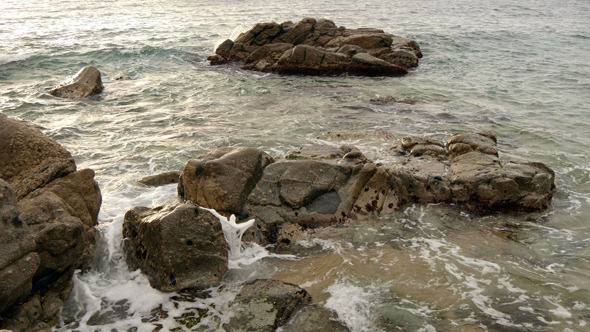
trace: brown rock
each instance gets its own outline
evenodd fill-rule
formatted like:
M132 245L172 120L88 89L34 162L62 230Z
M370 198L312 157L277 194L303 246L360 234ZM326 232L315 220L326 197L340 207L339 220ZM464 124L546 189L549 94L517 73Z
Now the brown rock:
M72 78L62 85L49 91L50 94L57 97L73 99L79 99L101 93L104 88L102 84L100 71L96 68L92 66L87 66L78 71Z
M178 191L180 196L201 206L214 209L221 213L240 215L247 197L260 178L265 167L274 161L271 156L258 149L241 147L243 148L223 148L202 155L187 162L179 182Z
M126 213L123 228L123 247L127 263L131 269L141 269L147 276L152 287L164 291L176 291L187 288L205 288L218 285L228 270L228 246L224 238L219 220L206 210L201 210L193 204L175 204L151 209L144 207L136 207Z
M252 29L240 35L235 42L227 40L218 47L214 56L208 57L212 65L221 64L237 61L244 62L243 69L263 71L271 71L283 74L325 75L337 75L345 73L358 75L381 76L395 76L407 74L407 68L417 66L418 58L422 56L417 43L411 40L390 35L379 29L349 29L338 27L331 20L306 18L297 23L288 22L280 23L257 23Z
M45 185L55 179L66 175L76 170L76 165L70 153L53 140L46 136L38 129L22 121L10 119L0 114L0 157L0 177L10 184L16 194L16 198L20 199L34 190Z
M145 177L139 180L138 182L143 184L147 186L151 186L155 187L169 184L178 183L181 172L177 171L171 171L149 176Z

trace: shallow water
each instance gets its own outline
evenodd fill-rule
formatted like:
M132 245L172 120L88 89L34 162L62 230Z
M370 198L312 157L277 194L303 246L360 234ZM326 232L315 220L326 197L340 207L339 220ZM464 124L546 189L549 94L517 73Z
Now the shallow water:
M544 330L582 331L590 321L590 157L590 65L586 60L590 50L590 3L584 1L525 0L484 3L469 1L274 1L85 1L4 1L0 5L0 112L32 121L73 153L79 168L94 168L104 196L100 217L101 250L94 270L76 276L75 294L62 314L62 329L103 330L153 327L153 322L141 322L158 305L172 314L158 321L167 329L178 325L173 316L192 306L224 308L241 281L257 277L273 277L301 285L314 295L314 300L337 312L341 321L354 331L395 330ZM453 206L412 206L396 214L340 229L337 237L321 237L301 244L299 261L268 258L228 275L228 285L201 303L182 302L176 310L170 295L151 290L141 274L127 272L120 251L122 215L133 206L162 204L176 200L174 185L154 190L137 185L136 179L163 171L181 169L188 159L216 147L254 145L278 157L299 146L318 142L316 136L330 132L370 132L383 129L401 137L408 134L446 138L456 132L491 130L497 133L501 159L542 162L555 170L557 187L551 208L533 215L473 215ZM260 21L295 21L307 16L328 18L345 27L374 27L418 41L424 54L418 68L403 78L319 77L284 77L243 71L231 66L210 67L206 60L217 44ZM46 93L87 64L100 68L106 90L100 95L80 101L59 100ZM221 326L229 314L212 310L203 323L213 329ZM382 106L370 103L370 98L393 96L399 102ZM365 150L379 153L379 145L353 141ZM119 76L131 76L131 81L115 81Z

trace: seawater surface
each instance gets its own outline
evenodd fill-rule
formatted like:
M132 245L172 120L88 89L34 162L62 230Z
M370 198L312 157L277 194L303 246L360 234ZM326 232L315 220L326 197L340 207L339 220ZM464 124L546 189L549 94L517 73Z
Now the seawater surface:
M354 331L445 331L464 330L585 331L590 320L590 67L590 2L582 0L458 1L431 0L417 1L177 1L19 1L3 0L0 7L0 112L33 122L73 153L79 168L94 168L103 194L103 204L99 218L100 250L92 270L76 274L74 292L61 314L57 330L152 330L157 323L165 329L179 328L177 316L190 309L208 312L197 327L219 330L232 314L227 308L241 282L262 276L300 284L312 294L315 301L336 312L340 321ZM330 132L369 132L386 130L400 137L410 134L445 139L457 132L492 130L497 134L501 159L543 162L556 172L556 190L552 206L544 212L526 215L478 215L447 205L413 205L395 214L349 226L296 244L302 249L297 260L266 258L240 270L232 270L224 287L212 290L209 297L184 302L182 296L154 291L139 272L129 272L121 256L121 228L124 212L136 205L153 206L175 201L175 187L147 188L136 183L139 177L182 168L188 159L220 146L254 146L278 157L305 144L318 143L316 136ZM424 54L418 67L402 78L324 77L281 76L244 71L234 66L209 66L206 59L223 40L236 36L258 22L296 20L306 17L327 18L349 28L370 27L417 40ZM89 64L101 69L105 90L101 95L75 101L56 99L46 92ZM392 96L399 102L383 105L370 104L369 99ZM364 149L379 153L379 146L352 141ZM131 80L115 81L119 76L129 76Z

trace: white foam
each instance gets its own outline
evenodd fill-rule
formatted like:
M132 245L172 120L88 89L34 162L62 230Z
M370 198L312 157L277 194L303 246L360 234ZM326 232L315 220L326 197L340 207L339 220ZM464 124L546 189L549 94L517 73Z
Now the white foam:
M332 310L338 314L339 320L349 328L351 332L373 332L377 331L374 324L376 318L375 313L378 306L376 299L379 293L378 289L373 289L370 287L360 287L347 282L338 281L325 290L332 295L326 300L325 307Z
M232 214L229 219L221 215L216 210L200 207L204 210L208 211L218 218L221 224L224 235L229 247L229 252L228 267L231 269L239 269L245 266L250 265L264 258L271 257L285 259L295 259L295 255L285 255L273 254L264 248L255 243L250 243L246 244L242 243L242 238L245 231L255 223L254 219L238 224L236 222L236 217Z

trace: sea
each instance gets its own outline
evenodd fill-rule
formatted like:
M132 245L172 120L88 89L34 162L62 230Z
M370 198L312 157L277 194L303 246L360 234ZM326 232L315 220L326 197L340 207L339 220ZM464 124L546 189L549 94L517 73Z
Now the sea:
M76 271L72 295L60 313L54 331L221 331L232 316L230 304L244 282L258 278L274 278L302 286L313 296L313 302L332 311L340 322L353 331L589 331L590 327L590 1L586 0L368 0L240 0L201 1L197 0L60 0L1 0L0 5L0 113L32 122L71 152L79 168L92 168L102 191L103 203L99 217L96 259L89 271ZM135 206L156 206L177 201L175 185L151 188L138 183L139 178L171 170L182 170L186 161L212 149L231 146L255 146L278 158L299 147L323 142L320 136L329 133L371 133L384 130L400 138L410 134L447 140L452 134L490 130L497 134L501 160L542 162L555 171L555 191L551 207L540 212L521 214L492 213L483 215L448 204L410 205L395 213L339 227L337 235L321 236L296 243L301 249L294 258L272 256L273 248L258 248L259 257L231 269L223 286L209 290L206 297L183 301L175 294L153 290L140 271L129 271L121 254L121 228L125 212ZM418 41L424 55L418 66L403 77L311 76L285 76L240 70L236 65L211 66L206 59L223 40L236 37L259 22L297 21L305 17L326 18L348 28L371 27ZM102 94L81 100L63 100L47 93L88 64L100 69L105 89ZM386 160L386 150L368 141L347 141ZM392 97L397 101L380 105L369 100ZM183 318L193 310L194 321L183 325Z

